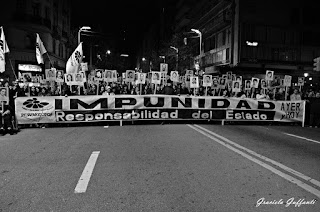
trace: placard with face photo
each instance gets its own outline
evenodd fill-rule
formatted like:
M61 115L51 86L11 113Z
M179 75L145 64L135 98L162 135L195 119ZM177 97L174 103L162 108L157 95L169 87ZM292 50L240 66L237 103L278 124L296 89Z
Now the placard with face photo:
M291 84L292 76L288 75L285 75L284 80L284 86L287 87L291 87Z
M190 78L190 88L199 88L199 81L198 77L192 76Z
M190 77L193 76L188 74L186 75L185 76L185 82L188 83L190 82Z
M188 75L193 76L194 71L192 70L186 70L186 74L184 75Z
M122 74L122 80L124 81L126 78L126 73L124 71Z
M3 101L3 104L9 104L9 88L7 87L0 87L0 103L1 105Z
M49 81L55 81L56 77L56 69L54 68L50 68L52 69L47 69L45 70L46 80Z
M126 70L126 82L134 82L135 76L135 71L133 70Z
M160 63L160 72L168 72L168 64L164 63Z
M223 74L221 78L224 78L226 81L227 78L227 74Z
M267 70L266 73L265 80L270 81L274 79L274 71Z
M232 72L227 72L227 74L226 72L227 80L232 80Z
M232 81L236 81L236 74L232 74Z
M179 82L179 76L178 71L171 71L170 76L170 80L174 82Z
M40 79L39 76L32 76L32 82L35 83L40 83Z
M66 84L69 85L74 85L75 81L74 80L74 76L75 78L74 74L68 73L70 74L65 74L64 76Z
M238 81L232 81L232 92L240 92L241 90L241 83Z
M86 76L86 75L85 71L80 71L79 73L81 74L82 80L83 83L87 81Z
M267 81L265 79L261 79L260 84L261 84L261 88L266 89L267 87Z
M23 82L27 83L25 82L32 82L32 74L30 73L22 73L23 81Z
M56 76L55 81L60 83L63 82L64 82L64 71L62 70L56 70Z
M253 76L252 80L252 84L250 85L254 88L258 88L259 84L259 80L261 79L257 78L254 78Z
M152 76L151 83L156 84L160 84L161 82L160 75L161 77L161 72L152 72Z
M112 76L113 82L117 82L118 80L118 78L117 75L118 77L117 70L112 70Z
M107 82L113 82L112 70L105 70L104 75L104 81Z
M245 90L250 90L252 86L251 85L252 81L250 80L245 80Z
M88 63L84 62L86 63L80 63L81 65L80 64L81 68L81 71L85 71L84 72L88 71Z
M74 79L75 77L74 84L74 85L78 85L82 86L83 84L83 77L81 73L79 72L80 73L75 73Z
M98 81L103 81L104 77L103 79L103 74L104 70L100 69L96 69L95 75L95 79Z
M206 87L211 87L212 85L212 75L203 75L203 86Z
M226 83L226 79L228 78L224 77L221 77L219 81L220 88L225 88ZM226 76L226 75L225 74L225 76Z
M137 73L137 82L135 83L140 84L145 84L146 82L146 73Z
M242 76L236 76L236 80L234 80L242 83Z
M298 86L304 86L304 82L305 78L303 77L298 77Z

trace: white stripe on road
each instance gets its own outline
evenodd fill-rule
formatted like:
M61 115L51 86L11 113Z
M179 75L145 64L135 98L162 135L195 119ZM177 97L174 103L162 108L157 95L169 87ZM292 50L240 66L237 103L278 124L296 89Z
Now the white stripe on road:
M290 136L302 139L316 143L320 144L320 142L315 140L303 137L292 134L287 133L283 133L285 134L289 136Z
M320 198L320 190L317 189L285 173L280 171L273 167L263 162L240 150L214 137L208 133L207 133L202 130L190 125L188 125L188 126L202 134L211 139L233 151L241 155L251 161L263 167L276 174L292 183L293 183L304 189L309 192ZM200 126L195 125L195 126L200 127Z
M86 165L78 182L75 189L74 193L82 193L86 192L87 187L89 182L94 168L98 157L100 153L100 151L93 151Z
M230 140L211 131L205 128L198 125L193 125L195 126L200 129L201 129L214 136L219 138L224 141L235 146L236 147L249 153L263 160L273 164L273 165L277 166L282 169L300 178L310 182L311 183L319 187L320 187L320 182L314 179L286 166L269 158L259 154L236 143Z

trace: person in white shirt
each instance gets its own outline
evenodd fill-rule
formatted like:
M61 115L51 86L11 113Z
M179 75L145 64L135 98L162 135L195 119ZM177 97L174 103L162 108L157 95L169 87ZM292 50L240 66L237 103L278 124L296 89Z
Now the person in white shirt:
M297 101L301 100L301 96L298 92L298 89L294 89L293 95L292 93L290 96L290 101Z

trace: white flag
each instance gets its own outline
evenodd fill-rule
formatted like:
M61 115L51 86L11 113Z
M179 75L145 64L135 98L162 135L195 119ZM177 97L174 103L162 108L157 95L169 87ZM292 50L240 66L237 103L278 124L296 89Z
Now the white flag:
M4 27L1 27L1 31L0 44L0 73L3 73L5 70L5 53L6 53L10 52L6 42L4 33L3 28Z
M35 34L37 35L36 42L36 57L38 64L42 64L40 63L44 64L43 56L42 55L47 52L43 44L43 42L42 42L38 33Z
M72 73L77 73L81 64L83 57L82 42L81 42L72 54L68 60L66 66L66 72L67 74Z

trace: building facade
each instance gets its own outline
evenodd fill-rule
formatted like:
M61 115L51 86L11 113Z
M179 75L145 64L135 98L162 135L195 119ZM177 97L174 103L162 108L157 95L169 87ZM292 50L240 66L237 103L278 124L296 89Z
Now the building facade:
M35 49L36 39L36 33L38 33L48 53L43 55L44 59L44 64L39 66L41 67L42 71L53 66L58 69L65 69L66 62L72 51L76 46L77 42L75 34L71 32L71 28L70 24L71 20L71 5L70 0L12 0L6 3L6 7L1 7L0 25L3 26L10 53L6 55L6 70L3 74L6 78L14 79L13 68L16 75L18 74L19 64L28 64L37 65Z
M309 1L293 0L291 1L287 0L279 1L273 0L265 1L243 0L204 0L196 2L188 0L180 0L177 5L177 11L175 21L175 28L176 32L181 31L190 32L190 29L197 29L202 33L201 50L199 54L200 45L199 38L188 38L188 45L192 45L195 53L195 61L199 61L202 68L208 73L223 73L230 70L235 73L249 76L256 75L264 75L266 70L273 70L277 74L281 75L288 74L293 76L293 81L307 73L314 78L309 83L316 83L319 79L319 73L312 70L313 68L313 59L320 56L320 19L315 18L315 14L320 9Z

